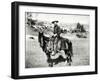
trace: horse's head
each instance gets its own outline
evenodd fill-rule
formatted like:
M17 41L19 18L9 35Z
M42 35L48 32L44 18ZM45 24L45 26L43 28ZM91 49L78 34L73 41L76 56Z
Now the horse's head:
M54 56L56 52L55 52L54 39L52 36L46 44L46 49L49 54L53 56L53 54Z
M41 33L42 34L38 36L41 36L39 37L40 41L40 44L44 52L50 55L55 55L56 53L56 45L54 43L55 39L56 38L47 34Z

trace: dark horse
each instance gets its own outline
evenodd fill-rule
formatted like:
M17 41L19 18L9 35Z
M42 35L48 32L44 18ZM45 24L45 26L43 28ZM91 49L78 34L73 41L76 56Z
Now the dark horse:
M72 43L70 40L62 37L61 36L58 42L58 45L59 51L55 52L55 48L54 37L52 36L53 37L49 37L45 36L43 32L40 33L39 31L38 40L40 44L40 46L45 53L46 53L47 57L47 62L48 62L50 67L53 67L53 64L57 64L62 61L64 62L67 61L68 65L71 65L72 59L71 57L73 56ZM62 55L59 55L59 57L55 59L52 59L51 56L55 55L61 52L61 51L65 51L64 52L66 56L66 58L63 58Z

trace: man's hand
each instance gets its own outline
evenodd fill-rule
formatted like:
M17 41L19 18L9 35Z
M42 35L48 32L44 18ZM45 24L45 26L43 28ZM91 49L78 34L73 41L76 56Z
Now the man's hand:
M55 37L58 35L56 34L52 35Z

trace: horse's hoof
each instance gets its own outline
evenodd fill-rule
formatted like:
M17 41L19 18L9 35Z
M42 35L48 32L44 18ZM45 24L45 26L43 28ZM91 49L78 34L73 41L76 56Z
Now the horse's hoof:
M50 65L50 67L53 67L53 65Z
M53 64L49 64L49 67L53 67Z
M55 65L59 63L57 62L55 62Z
M71 66L71 63L69 63L69 66Z
M51 64L49 64L49 67L51 67Z

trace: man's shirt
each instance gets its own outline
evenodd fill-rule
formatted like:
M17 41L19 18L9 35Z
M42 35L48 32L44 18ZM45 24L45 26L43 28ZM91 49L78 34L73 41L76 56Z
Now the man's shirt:
M60 26L56 25L54 27L54 34L58 34L56 35L60 36L61 32Z

